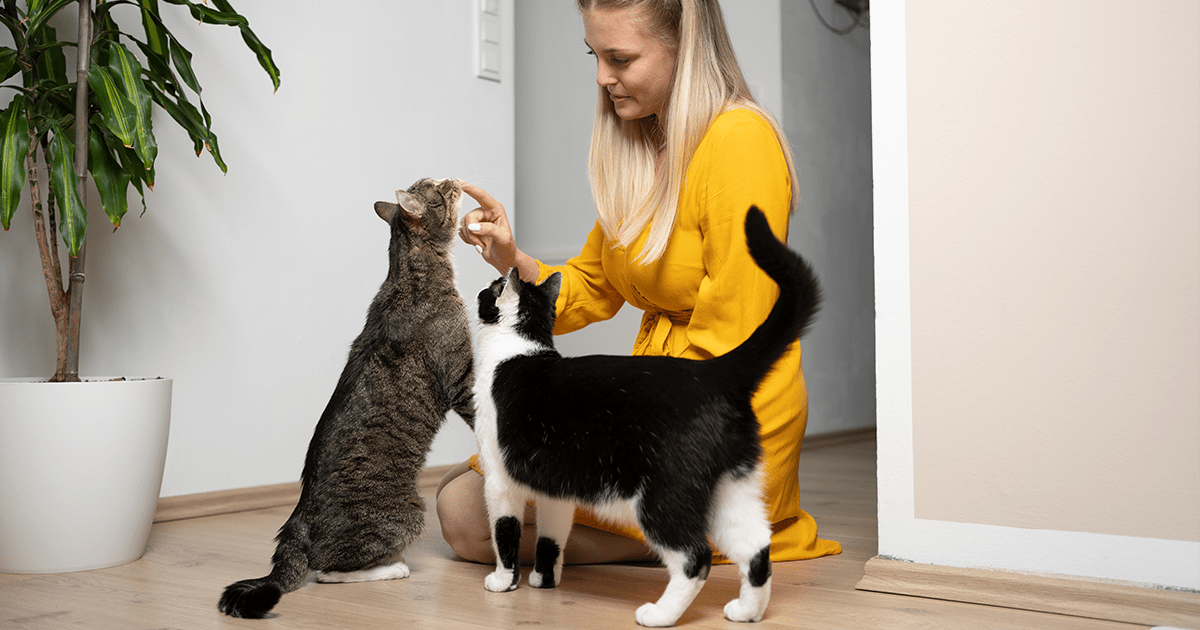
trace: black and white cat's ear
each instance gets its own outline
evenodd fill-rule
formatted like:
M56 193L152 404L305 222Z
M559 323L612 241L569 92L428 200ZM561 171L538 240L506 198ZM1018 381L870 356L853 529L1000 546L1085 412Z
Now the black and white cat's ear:
M562 276L561 272L554 272L541 283L539 287L551 302L556 300L561 289L562 280Z
M398 204L408 215L419 218L423 215L425 208L423 203L414 196L403 190L397 190L396 195Z
M384 201L376 201L374 207L374 208L378 216L390 224L396 212L400 210L400 208L397 204Z
M520 289L522 288L521 281L518 270L514 266L505 277L497 281L503 283L500 287L500 292L497 296L499 300L510 299L515 299L510 296L520 295Z

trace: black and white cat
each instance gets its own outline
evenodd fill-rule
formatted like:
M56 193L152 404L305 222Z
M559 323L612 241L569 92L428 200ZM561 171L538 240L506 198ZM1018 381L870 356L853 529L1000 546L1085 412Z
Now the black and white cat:
M820 289L809 265L773 235L763 213L752 206L744 224L750 251L757 264L780 286L781 293L768 317L745 342L722 357L701 361L664 357L597 356L563 357L554 350L552 335L561 276L556 273L538 286L521 281L515 270L479 293L480 334L476 348L476 433L485 480L485 495L498 565L485 579L485 589L498 592L516 589L519 579L518 549L526 500L536 500L538 537L530 586L550 589L560 582L563 549L571 528L575 503L587 505L605 520L637 524L670 573L670 580L659 601L639 607L635 618L641 626L672 626L696 597L710 572L712 543L741 569L740 597L725 605L726 618L741 622L761 621L769 599L771 568L769 553L771 531L762 497L759 427L750 396L778 358L807 329L819 305Z
M277 603L281 595L303 586L313 570L319 582L354 582L405 578L410 574L402 554L422 533L424 504L417 485L431 444L449 409L455 410L470 424L474 418L471 339L468 313L455 284L451 254L461 197L461 181L422 179L405 191L397 191L397 203L375 202L375 212L390 225L389 274L369 307L364 329L351 346L347 363L313 434L302 473L302 492L296 508L279 532L270 575L229 584L219 600L219 610L234 617L261 618Z

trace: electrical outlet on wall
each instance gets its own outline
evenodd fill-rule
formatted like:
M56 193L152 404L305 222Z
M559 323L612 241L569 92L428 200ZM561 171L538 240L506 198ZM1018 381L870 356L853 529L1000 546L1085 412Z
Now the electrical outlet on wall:
M476 37L476 71L478 77L499 82L501 77L502 42L500 14L501 10L501 0L477 0Z

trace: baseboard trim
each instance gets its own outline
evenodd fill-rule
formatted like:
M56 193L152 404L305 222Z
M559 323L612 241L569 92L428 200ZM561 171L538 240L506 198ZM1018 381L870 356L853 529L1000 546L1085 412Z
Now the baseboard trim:
M300 482L287 483L159 498L154 522L164 522L280 507L295 506L300 494ZM876 427L865 427L806 436L803 449L810 450L850 443L874 440L876 435ZM423 489L432 490L453 465L427 467L424 471L420 482Z
M807 450L873 440L876 438L876 426L835 431L805 436L802 449Z
M855 587L861 590L980 604L1154 626L1172 626L1195 627L1200 619L1200 594L1142 587L1105 581L992 570L955 568L877 558L867 561L864 578Z
M263 509L294 506L299 499L301 487L300 482L288 483L160 498L154 519L155 523L211 516ZM421 489L434 488L440 479L453 466L433 466L424 469L420 482Z

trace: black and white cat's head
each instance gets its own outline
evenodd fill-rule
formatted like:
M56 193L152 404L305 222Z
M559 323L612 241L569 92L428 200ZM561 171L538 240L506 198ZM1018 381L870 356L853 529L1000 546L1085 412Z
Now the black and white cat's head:
M553 348L552 332L556 316L556 302L561 286L561 273L555 272L539 285L522 281L514 268L508 276L497 279L479 293L478 300L479 321L484 330L511 331L521 338L549 348Z
M462 181L451 178L437 180L424 177L405 190L396 191L397 203L379 201L374 204L375 212L392 226L393 234L397 234L415 237L436 247L447 248L452 244L457 230L457 219L461 204Z

